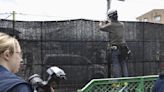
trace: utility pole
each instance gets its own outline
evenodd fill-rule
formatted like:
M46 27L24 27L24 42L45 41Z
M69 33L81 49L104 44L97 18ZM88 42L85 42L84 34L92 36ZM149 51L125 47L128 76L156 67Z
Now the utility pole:
M107 12L110 8L111 0L107 0Z
M107 0L107 11L110 9L111 5L111 0ZM120 1L126 1L124 0L117 0Z
M14 36L15 24L15 11L13 11L12 15L13 13L13 34Z

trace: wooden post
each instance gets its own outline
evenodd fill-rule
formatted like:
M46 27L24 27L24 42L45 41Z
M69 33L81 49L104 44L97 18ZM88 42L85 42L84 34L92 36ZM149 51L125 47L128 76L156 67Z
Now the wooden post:
M15 35L14 31L15 29L15 11L13 11L12 15L13 13L13 35Z

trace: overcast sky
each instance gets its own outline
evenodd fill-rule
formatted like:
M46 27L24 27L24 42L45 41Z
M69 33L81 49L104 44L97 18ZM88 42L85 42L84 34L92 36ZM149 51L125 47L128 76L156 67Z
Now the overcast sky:
M7 13L12 13L12 11L16 11L16 20L27 20L31 21L31 20L35 21L44 20L60 20L77 19L81 18L85 19L100 20L105 20L106 18L107 4L107 0L0 0L0 18L7 19L12 19L12 15L11 17L10 14ZM111 2L111 9L117 9L119 14L119 20L122 21L135 21L137 17L153 9L164 9L164 0L127 0L123 1L113 0Z

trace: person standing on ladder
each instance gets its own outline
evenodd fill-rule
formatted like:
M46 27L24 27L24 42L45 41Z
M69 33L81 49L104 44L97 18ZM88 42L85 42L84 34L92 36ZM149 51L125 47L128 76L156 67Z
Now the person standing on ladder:
M109 34L108 36L110 41L109 42L107 48L108 48L107 51L107 58L111 58L109 59L108 60L108 67L110 68L111 64L112 66L112 70L108 69L108 72L109 76L107 77L116 77L129 76L128 74L127 65L127 61L131 51L129 49L126 43L124 36L123 37L125 30L124 25L123 23L118 21L118 19L117 10L108 10L107 15L108 18L107 21L103 21L99 23L100 30L106 32L110 33ZM110 74L111 72L111 76Z

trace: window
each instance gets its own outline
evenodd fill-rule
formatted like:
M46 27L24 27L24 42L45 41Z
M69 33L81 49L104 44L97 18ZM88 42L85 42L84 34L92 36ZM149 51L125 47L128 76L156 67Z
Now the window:
M162 16L157 15L159 16L155 16L154 18L154 22L159 23L160 23L161 17Z
M144 18L143 21L146 22L149 20L146 18Z

